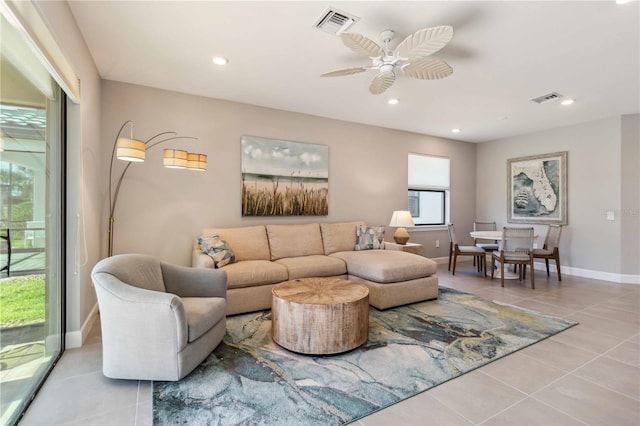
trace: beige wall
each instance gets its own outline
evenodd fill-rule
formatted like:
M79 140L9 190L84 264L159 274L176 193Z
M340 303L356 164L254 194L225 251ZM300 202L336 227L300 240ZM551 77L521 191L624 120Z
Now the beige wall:
M640 275L640 114L622 116L621 155L621 208L619 212L621 235L621 247L620 270L622 274Z
M114 253L139 252L154 255L171 262L189 265L192 241L204 227L218 226L222 227L269 223L334 222L361 219L370 224L388 224L393 210L407 209L407 153L412 152L451 157L453 218L464 228L470 229L474 213L475 144L356 124L255 106L189 95L110 81L102 81L102 161L108 161L118 129L128 118L135 122L134 138L146 139L161 131L175 131L180 134L198 137L198 142L185 140L167 143L147 151L147 162L131 165L119 196L115 217ZM240 177L240 138L247 135L329 145L329 217L241 218ZM161 166L162 148L172 146L207 154L209 162L206 173L166 169ZM448 240L445 231L413 233L412 240L428 245L425 255L434 257L447 255ZM108 204L103 204L102 243L105 250ZM118 175L126 163L116 160L114 174ZM107 198L106 171L101 192ZM436 252L434 240L440 238L441 248ZM391 238L394 229L387 229L387 239Z
M67 345L74 346L81 344L82 337L79 333L89 330L81 330L90 313L96 302L96 298L90 276L91 269L100 258L100 230L99 225L102 203L100 190L104 174L101 169L104 164L100 147L100 78L93 60L66 2L41 1L36 3L43 17L81 81L81 101L79 105L68 103L67 208L67 332Z
M607 221L606 211L621 211L621 199L621 117L614 117L601 120L479 144L477 154L477 199L476 210L478 217L495 219L500 226L506 224L507 185L506 160L510 158L568 150L568 225L563 231L561 246L561 263L577 269L614 274L621 274L621 253L633 249L630 239L638 236L621 238L621 223L617 212L615 221ZM536 232L542 236L538 242L542 244L547 226L536 226ZM635 189L629 188L629 192L635 191L636 201L638 188L636 173ZM638 168L637 155L635 165L626 168Z

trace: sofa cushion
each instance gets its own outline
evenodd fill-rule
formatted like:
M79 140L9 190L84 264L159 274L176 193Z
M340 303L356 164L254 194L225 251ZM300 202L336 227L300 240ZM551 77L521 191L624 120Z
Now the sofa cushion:
M342 223L326 223L320 224L323 246L325 255L329 255L336 252L354 250L356 242L356 228L361 225L365 225L364 222L344 222Z
M348 277L349 281L357 282L365 285L369 290L369 304L379 309L387 309L393 307L419 302L425 300L434 299L438 298L438 276L434 274L430 276L406 281L394 283L378 283L351 275Z
M269 244L264 226L261 225L257 226L252 226L233 228L204 228L200 236L206 238L218 235L227 242L229 246L233 251L237 261L260 260L270 260Z
M216 235L212 237L198 237L197 239L198 245L203 253L209 256L213 259L215 268L219 268L236 261L235 255L227 242Z
M359 225L356 230L356 243L354 249L357 250L369 250L374 249L378 250L384 248L384 235L385 229L383 226L371 227L364 225Z
M287 268L283 265L265 260L252 260L229 264L222 268L227 274L227 288L229 289L278 283L288 280L288 273Z
M316 255L323 255L323 250L322 239L319 224L294 225L266 225L269 245L271 253L271 260L294 257Z
M180 299L183 304L187 320L188 330L188 342L191 343L203 335L225 317L226 308L225 306L226 302L224 298L208 297L185 297Z
M325 277L346 274L347 271L345 262L341 259L328 257L323 255L313 255L309 256L305 256L288 258L284 258L274 261L287 267L289 280L312 277Z
M388 283L404 281L429 276L435 273L437 269L437 265L435 261L421 256L405 252L384 250L367 250L359 251L341 252L335 253L329 256L340 258L346 262L349 275L354 275L374 282L383 283Z

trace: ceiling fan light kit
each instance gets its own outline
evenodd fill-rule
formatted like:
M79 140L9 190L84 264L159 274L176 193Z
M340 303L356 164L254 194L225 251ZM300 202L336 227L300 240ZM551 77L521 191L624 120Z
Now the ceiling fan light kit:
M340 37L344 45L356 53L367 56L371 59L372 65L368 67L354 67L329 72L321 75L323 77L332 77L350 75L371 70L379 71L372 81L368 90L373 94L381 94L393 85L397 76L403 74L413 78L425 80L433 80L447 77L453 73L453 69L444 61L426 57L438 51L448 44L453 36L453 28L449 26L439 26L419 30L405 38L394 50L389 49L389 44L396 34L393 30L383 30L380 35L384 48L363 35L355 33L342 33Z

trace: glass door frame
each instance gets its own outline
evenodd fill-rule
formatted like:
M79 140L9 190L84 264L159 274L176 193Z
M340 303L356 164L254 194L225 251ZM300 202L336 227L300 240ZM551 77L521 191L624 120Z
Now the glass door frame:
M38 108L44 107L46 116L43 141L45 145L42 172L45 176L43 190L37 198L43 202L45 235L44 246L44 318L43 331L34 339L15 339L16 343L8 343L18 345L32 341L36 343L42 341L44 349L40 359L36 358L30 371L24 377L24 388L17 390L7 398L6 417L2 418L2 423L18 424L64 353L67 323L67 238L68 220L67 216L68 176L67 166L69 161L68 142L68 118L67 109L70 101L65 91L56 84L52 84L52 92L46 95L44 104L38 103ZM0 101L7 105L29 105L29 101L21 90L0 93ZM2 51L7 47L9 40L2 37ZM25 78L25 74L21 69L18 74ZM8 131L9 127L3 122L2 127ZM35 68L37 61L28 63ZM2 15L3 25L6 16Z

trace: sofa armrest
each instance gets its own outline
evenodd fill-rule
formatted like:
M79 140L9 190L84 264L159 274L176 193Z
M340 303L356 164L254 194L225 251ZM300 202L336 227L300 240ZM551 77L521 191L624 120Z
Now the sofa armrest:
M192 252L192 261L191 266L195 268L205 268L214 269L215 267L213 259L209 255L203 254L200 249L195 250L195 248Z
M165 288L168 293L173 293L181 297L217 297L226 298L227 282L227 276L225 271L219 269L199 268L195 268L176 265L161 262L161 266Z
M117 342L117 355L113 353L113 362L118 362L117 358L129 352L139 354L142 350L146 355L169 353L178 354L188 343L188 326L184 306L179 297L173 294L138 288L127 284L110 274L106 273L94 273L92 276L99 302L103 340Z

